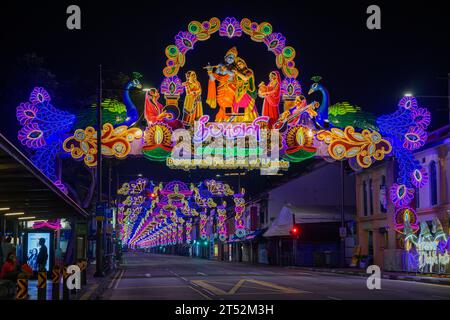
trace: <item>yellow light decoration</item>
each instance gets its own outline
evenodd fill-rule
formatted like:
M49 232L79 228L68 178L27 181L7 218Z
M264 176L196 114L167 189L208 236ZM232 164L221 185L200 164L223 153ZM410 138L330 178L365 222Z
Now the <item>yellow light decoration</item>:
M137 128L129 128L126 126L121 126L114 128L112 124L108 123L103 125L102 136L102 155L106 156L115 157L118 159L123 159L131 152L131 142L142 137L143 134L141 129ZM72 158L78 160L83 159L85 164L90 167L96 166L97 162L97 131L92 127L88 127L85 129L77 129L74 134L74 135L66 139L63 144L64 151L71 153Z
M377 131L372 131L365 129L360 133L355 131L354 127L348 126L343 131L337 128L333 128L329 131L323 130L319 131L317 135L317 139L325 142L328 146L328 152L331 157L336 160L340 160L346 158L351 158L356 157L357 163L363 168L368 168L373 163L373 159L377 160L381 160L392 151L392 146L387 140L383 139Z
M220 27L220 20L216 17L212 17L209 21L204 21L202 24L198 21L193 21L189 23L188 27L188 31L193 34L196 35L198 40L200 41L204 41L210 38L210 35L218 31Z
M266 22L263 22L259 24L253 22L247 18L245 18L241 20L241 25L243 32L249 35L253 41L260 42L262 42L264 38L268 36L272 33L273 29L270 23ZM251 26L253 25L254 27Z

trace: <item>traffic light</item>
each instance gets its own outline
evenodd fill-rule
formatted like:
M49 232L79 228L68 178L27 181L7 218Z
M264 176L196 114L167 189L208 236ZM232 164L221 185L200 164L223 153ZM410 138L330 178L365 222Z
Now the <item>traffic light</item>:
M294 224L290 231L290 235L295 238L298 238L300 234L301 230L300 225L298 224Z

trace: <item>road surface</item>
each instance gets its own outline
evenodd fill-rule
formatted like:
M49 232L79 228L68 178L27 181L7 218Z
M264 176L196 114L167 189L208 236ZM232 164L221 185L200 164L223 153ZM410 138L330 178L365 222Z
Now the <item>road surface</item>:
M362 277L328 273L304 271L296 268L212 261L203 259L166 255L161 255L139 252L124 253L123 263L108 285L108 289L102 294L101 299L140 300L144 299L153 300L243 300L293 300L316 299L336 300L357 299L413 299L450 300L450 286L395 280L381 279L381 290L369 290L366 285L366 278Z

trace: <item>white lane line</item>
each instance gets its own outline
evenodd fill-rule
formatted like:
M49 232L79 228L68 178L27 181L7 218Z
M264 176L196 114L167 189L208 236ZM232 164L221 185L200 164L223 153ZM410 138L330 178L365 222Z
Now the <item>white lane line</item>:
M197 272L197 274L204 276L206 276L206 274L201 272Z
M330 296L328 296L326 297L332 300L340 300L338 301L342 300L342 299Z
M116 281L116 283L114 287L114 290L117 289L118 286L120 281L121 281L122 278L125 271L126 270L122 270L121 274L119 276Z
M120 273L120 271L117 271L114 275L112 279L111 280L110 285L109 283L108 289L111 289L114 284L116 279Z
M150 278L151 276L151 274L147 273L146 272L145 277Z

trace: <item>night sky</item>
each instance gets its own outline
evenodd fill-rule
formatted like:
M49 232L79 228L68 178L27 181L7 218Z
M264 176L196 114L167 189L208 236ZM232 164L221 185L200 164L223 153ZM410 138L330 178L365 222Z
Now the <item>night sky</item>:
M75 99L96 94L97 65L101 63L108 72L122 72L126 74L137 71L143 74L145 86L159 86L163 78L162 72L166 58L163 49L174 42L174 36L193 20L203 21L215 16L221 19L231 15L240 20L245 17L258 22L268 21L272 24L274 32L281 32L287 39L286 44L296 48L296 64L299 69L299 79L306 94L312 82L310 77L320 75L324 86L330 91L331 103L347 101L379 115L394 112L398 101L407 90L418 96L448 96L447 75L450 71L449 14L443 1L414 2L410 1L263 1L259 2L235 1L183 1L147 1L90 1L18 2L3 4L0 21L2 42L1 49L2 82L0 100L3 113L0 130L17 144L15 110L16 104L27 100L27 96L18 96L19 88L28 92L15 77L13 66L17 58L28 53L35 53L44 59L46 67L54 73L58 81L67 84L54 94L58 97L55 106L72 111ZM236 45L240 54L255 72L256 82L267 81L268 73L276 69L274 55L261 43L252 42L246 34L235 41L214 34L210 40L196 43L195 50L187 52L187 64L178 74L184 80L185 70L196 70L206 92L206 72L201 68L209 63L214 64L221 62L226 51ZM448 124L448 101L442 98L419 98L419 103L432 111L432 129ZM76 31L66 29L66 7L71 4L79 4L82 12L82 30ZM380 5L382 13L382 30L368 30L366 26L366 7L371 4ZM261 99L257 103L260 111L262 104Z

